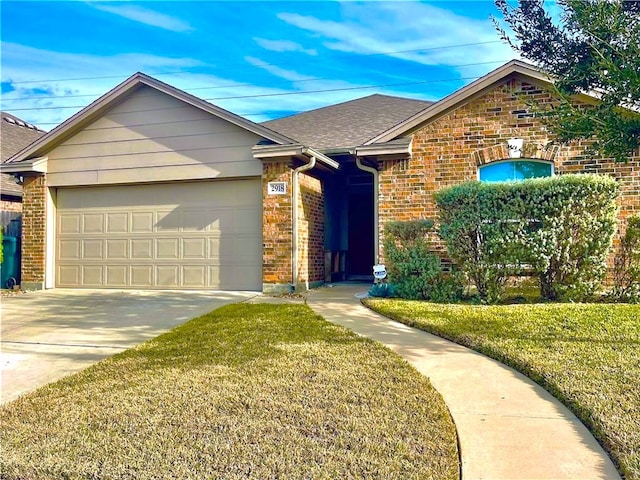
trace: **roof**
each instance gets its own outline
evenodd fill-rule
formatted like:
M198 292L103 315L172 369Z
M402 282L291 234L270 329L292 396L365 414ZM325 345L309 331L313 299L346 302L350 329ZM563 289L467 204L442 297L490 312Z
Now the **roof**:
M369 139L366 144L384 143L404 135L410 134L433 120L482 94L499 82L503 81L508 76L517 75L532 80L545 83L553 83L554 79L538 68L520 60L512 60L475 81L458 90L446 97L399 123Z
M322 150L326 150L342 147L349 148L362 145L369 140L409 118L433 104L434 102L377 94L309 111L283 118L268 121L261 124L289 137L294 138L301 143Z
M45 132L15 116L5 112L1 112L0 127L0 150L1 152L0 161L4 162L13 155L39 138L43 136ZM16 183L15 178L3 173L0 177L0 190L4 195L22 196L22 187Z
M295 143L292 139L224 109L158 80L143 73L138 72L105 94L27 147L9 159L8 163L21 162L36 157L43 156L54 147L70 137L110 109L136 90L144 86L153 88L204 111L256 134L276 144L288 144Z

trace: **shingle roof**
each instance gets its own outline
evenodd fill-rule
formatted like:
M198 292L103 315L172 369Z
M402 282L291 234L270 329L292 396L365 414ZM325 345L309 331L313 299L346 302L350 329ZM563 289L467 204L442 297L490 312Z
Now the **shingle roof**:
M305 112L284 118L267 121L261 124L267 127L313 148L324 149L359 146L378 135L409 118L433 104L433 102L378 94L369 96Z
M1 112L0 127L0 161L4 163L10 157L46 133L45 132L13 115L5 112ZM0 190L3 194L21 196L22 194L22 187L16 183L15 179L11 175L3 174L0 177Z

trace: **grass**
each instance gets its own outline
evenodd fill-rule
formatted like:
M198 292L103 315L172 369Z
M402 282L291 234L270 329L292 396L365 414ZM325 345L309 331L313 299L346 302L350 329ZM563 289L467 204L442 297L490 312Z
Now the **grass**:
M370 299L365 302L369 307L391 318L470 347L513 367L527 375L544 387L564 403L587 425L611 456L627 480L640 480L640 305L606 304L533 304L492 306L470 305L448 305L392 299Z
M132 349L12 402L1 409L2 438L1 479L152 479L165 478L196 479L210 478L233 479L303 478L458 479L459 473L455 428L442 398L425 379L399 357L383 347L323 320L304 305L238 305L225 306Z

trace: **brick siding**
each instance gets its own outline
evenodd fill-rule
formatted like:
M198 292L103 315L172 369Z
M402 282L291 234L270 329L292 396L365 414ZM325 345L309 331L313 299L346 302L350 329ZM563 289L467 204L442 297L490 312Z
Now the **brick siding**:
M22 210L22 202L20 201L14 201L8 200L2 199L4 200L0 200L0 211L15 212L21 212Z
M381 236L385 223L394 220L406 220L438 217L432 193L446 187L477 178L478 166L493 161L508 158L506 140L515 137L524 139L524 157L553 160L556 174L573 173L601 173L611 175L619 181L621 188L619 220L622 227L628 215L640 213L640 153L625 163L617 163L610 159L592 158L585 155L586 142L578 142L562 147L546 147L552 137L528 109L527 103L531 100L552 102L554 97L543 88L517 79L507 80L490 91L421 128L414 134L411 159L380 162L379 208ZM445 252L443 247L433 236L436 249Z
M298 281L303 283L307 282L311 283L324 281L324 200L323 185L321 181L301 172L298 177L300 186L298 200L298 260L299 264L298 275Z
M264 162L263 167L263 287L264 291L278 291L292 284L292 223L293 219L292 204L292 188L293 168L289 162ZM295 282L298 289L309 283L324 281L324 201L323 186L321 181L304 173L299 173L299 189L297 201L298 211L298 277ZM286 195L267 195L267 182L286 182L287 190Z
M262 178L263 186L263 284L273 286L290 284L292 271L291 261L292 221L291 184L292 177L291 168L288 162L264 162L263 167L263 174ZM285 182L287 186L287 195L267 195L267 182Z
M22 269L21 274L22 284L30 288L43 288L45 277L46 213L46 181L44 175L35 177L25 177L23 186L22 227Z

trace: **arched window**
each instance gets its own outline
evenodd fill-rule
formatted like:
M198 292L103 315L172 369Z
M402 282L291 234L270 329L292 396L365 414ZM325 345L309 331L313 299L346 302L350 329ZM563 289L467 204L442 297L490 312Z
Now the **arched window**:
M492 163L479 167L479 181L486 182L517 181L531 178L548 177L553 175L553 163L545 161L526 159L511 159Z

